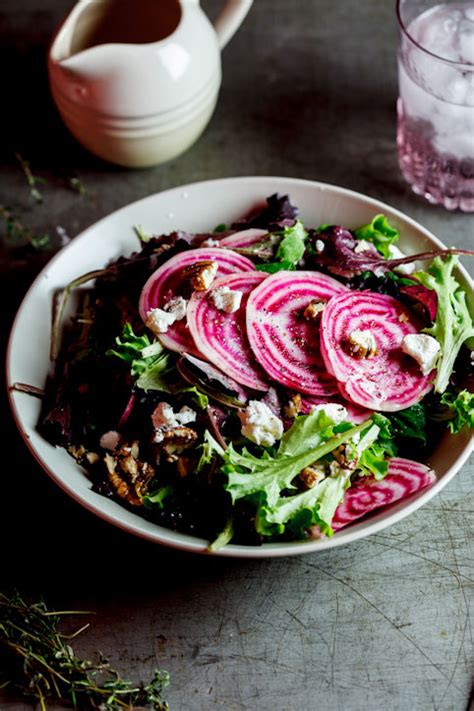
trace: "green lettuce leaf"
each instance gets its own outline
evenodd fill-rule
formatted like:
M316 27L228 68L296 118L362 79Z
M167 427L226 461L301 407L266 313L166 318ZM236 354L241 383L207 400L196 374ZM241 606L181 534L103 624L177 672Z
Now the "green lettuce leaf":
M174 355L168 351L157 341L151 343L148 335L136 336L129 322L125 323L121 336L115 339L117 347L107 351L107 355L114 356L130 364L131 373L134 378L136 387L146 391L153 390L173 394L188 393L196 405L201 409L205 409L209 403L209 397L196 386L183 385L176 368Z
M189 393L194 403L201 409L205 409L209 404L209 397L204 393L196 386L192 386L188 387L185 387L179 390L180 393ZM177 392L175 389L173 392Z
M255 265L255 269L258 271L267 272L265 273L273 274L280 271L291 271L294 269L294 265L288 261L283 261L279 262L275 262Z
M303 256L305 249L305 241L307 237L307 233L302 222L298 219L292 227L285 227L282 231L283 238L278 247L276 254L276 259L279 261L286 261L290 262L296 266L297 264Z
M442 419L446 419L448 427L453 434L457 434L465 427L474 428L474 394L464 389L458 393L452 392L445 392L442 396L440 401L444 411Z
M146 391L155 390L168 393L177 391L173 386L173 379L176 375L176 370L170 353L164 352L158 356L145 359L147 361L147 365L138 378L135 383L136 386Z
M213 542L208 546L207 550L210 552L215 552L219 550L229 543L232 539L234 532L233 518L231 516L227 521L225 527Z
M386 475L388 468L388 458L395 449L391 437L390 423L384 416L373 414L380 424L375 424L371 418L357 427L345 422L337 424L322 410L309 414L297 417L292 426L283 436L277 450L260 448L256 454L247 450L237 451L232 443L225 452L209 433L205 433L200 466L210 463L216 454L224 460L221 471L227 475L226 489L231 496L233 503L244 498L252 502L256 509L255 525L257 532L264 536L280 536L288 526L295 537L301 537L311 524L317 524L325 535L332 535L331 522L335 511L350 483L352 468L337 465L332 473L307 491L299 491L295 483L296 478L304 468L313 465L320 459L327 464L334 460L331 454L343 444L347 445L345 455L349 464L352 459L358 460L359 473L376 476L379 480Z
M143 505L148 509L157 509L162 510L164 507L164 500L172 493L173 489L171 485L168 485L161 487L151 494L146 494L143 498Z
M391 425L393 436L396 440L415 440L415 444L426 448L428 435L427 428L426 406L422 403L418 403L403 410L396 412L386 414Z
M322 409L313 411L311 414L297 417L291 427L282 436L278 450L278 457L294 457L303 454L309 449L318 447L321 442L328 439L334 435L333 429L334 423Z
M152 355L158 355L164 351L163 347L159 343L155 344L151 344L148 335L137 336L133 331L131 324L127 322L123 327L122 334L115 339L116 345L116 349L109 349L105 355L114 356L130 364L132 375L138 376L142 373L149 367L152 354L148 353L145 357L142 351L153 346L157 349Z
M223 458L224 451L220 444L216 441L209 431L205 430L203 437L203 443L200 445L201 453L195 472L198 473L206 466L211 464L216 455Z
M337 507L342 500L345 492L350 484L350 471L341 469L335 476L329 476L312 488L298 494L280 498L272 507L262 504L258 510L256 520L256 529L262 535L270 536L283 534L288 523L292 531L297 537L302 537L307 529L314 524L319 525L322 533L331 536L333 532L331 526L331 522Z
M436 291L438 302L436 317L431 327L423 329L425 332L437 339L441 347L434 384L434 392L443 393L448 385L455 361L463 344L469 339L474 337L474 326L466 300L466 294L452 273L458 262L458 256L450 255L444 259L437 257L431 262L427 272L417 272L414 276L425 286Z
M319 423L319 413L314 413L305 417L311 418L314 427L308 447L304 448L298 446L298 453L292 456L285 455L284 450L273 455L267 452L257 457L244 448L241 452L236 451L232 443L223 455L224 465L222 469L229 476L225 488L231 495L233 502L241 498L256 495L262 497L269 507L275 506L282 491L294 489L293 480L305 467L309 466L319 459L329 454L340 445L351 440L357 433L363 431L373 423L369 420L362 424L337 434L325 440L324 435L324 430ZM295 423L291 429L298 426L299 417L295 419Z
M281 238L275 256L275 261L267 264L256 265L256 270L272 273L282 270L293 270L304 255L305 249L305 241L307 237L307 233L302 222L298 219L292 227L286 227L281 231L274 233L270 233L270 235L276 235ZM264 239L268 242L268 235Z
M377 214L370 223L354 230L354 234L357 239L364 239L373 243L379 253L381 253L387 260L390 256L390 245L396 242L399 238L399 232L390 225L386 216L382 214Z

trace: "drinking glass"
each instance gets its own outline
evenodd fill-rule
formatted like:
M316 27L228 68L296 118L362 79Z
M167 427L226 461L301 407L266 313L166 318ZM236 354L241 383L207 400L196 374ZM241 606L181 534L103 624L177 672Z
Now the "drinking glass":
M397 11L400 30L399 67L398 129L397 134L400 167L404 177L415 192L433 203L442 205L449 210L458 209L467 212L474 212L474 2L447 2L440 4L432 0L397 0Z

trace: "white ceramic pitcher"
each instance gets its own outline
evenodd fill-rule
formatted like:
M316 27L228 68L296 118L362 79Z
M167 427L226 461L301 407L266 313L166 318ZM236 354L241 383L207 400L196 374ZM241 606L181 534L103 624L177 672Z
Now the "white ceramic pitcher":
M213 26L200 7L199 0L79 0L54 37L49 54L49 77L53 97L63 119L72 133L86 148L106 160L129 167L146 167L167 161L187 149L199 136L209 121L216 103L221 80L220 52L236 31L252 5L253 0L228 0Z

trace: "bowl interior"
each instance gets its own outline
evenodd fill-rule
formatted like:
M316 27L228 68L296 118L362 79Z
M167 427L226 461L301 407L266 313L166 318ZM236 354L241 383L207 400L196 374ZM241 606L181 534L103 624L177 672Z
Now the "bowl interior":
M12 410L21 433L34 456L49 475L79 503L108 521L139 536L166 545L197 552L206 552L208 541L172 531L145 520L114 502L91 491L89 481L84 472L63 449L53 447L35 431L41 401L24 393L11 390L11 386L17 382L43 387L51 365L49 357L52 296L79 275L101 267L112 259L136 250L139 245L132 226L141 225L146 232L158 234L180 229L193 232L208 231L222 223L230 223L265 201L266 197L274 193L287 194L298 208L301 219L310 227L323 223L340 224L353 228L370 221L375 214L383 212L401 232L400 247L409 254L444 245L423 227L402 213L368 197L334 186L295 179L255 177L210 181L177 188L151 196L123 208L90 227L56 255L36 279L22 303L13 326L7 356L7 380ZM434 486L339 532L329 540L288 543L271 543L256 547L230 544L216 554L225 556L254 557L281 556L326 549L344 544L378 531L408 515L437 493L459 470L469 455L472 443L468 433L454 437L447 434L430 457L429 463L435 470L438 480ZM465 271L460 269L461 278L467 288L472 290L472 283Z

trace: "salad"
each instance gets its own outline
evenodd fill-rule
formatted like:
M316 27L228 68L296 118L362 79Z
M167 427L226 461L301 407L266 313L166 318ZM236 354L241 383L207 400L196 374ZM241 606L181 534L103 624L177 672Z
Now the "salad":
M56 370L46 384L38 429L52 444L65 447L86 471L95 491L160 525L208 539L210 551L232 542L254 545L269 541L327 537L361 517L431 485L437 478L428 465L430 449L447 427L453 434L474 426L474 396L472 389L474 330L464 292L456 278L457 253L474 253L453 249L406 256L397 248L398 231L382 214L353 230L336 224L311 227L302 223L288 196L271 195L265 207L229 226L220 225L208 234L175 233L150 237L137 228L141 249L71 283L55 300L51 348ZM63 315L75 300L73 318Z

